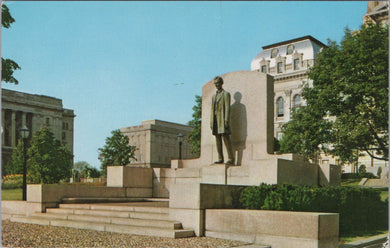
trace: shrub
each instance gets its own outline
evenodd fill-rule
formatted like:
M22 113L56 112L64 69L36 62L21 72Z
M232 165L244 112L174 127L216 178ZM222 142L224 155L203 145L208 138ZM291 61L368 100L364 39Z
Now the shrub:
M269 210L297 211L314 212L327 212L340 214L340 234L361 234L378 230L386 230L387 226L388 212L387 214L388 202L381 201L380 194L377 190L369 188L351 187L327 187L323 188L303 186L285 185L264 185L254 187L247 187L242 191L240 199L241 207L250 209Z
M353 179L370 178L376 178L374 174L369 172L362 172L360 173L344 173L341 175L341 179Z
M4 189L13 189L22 188L23 179L23 175L21 174L13 174L11 175L7 175L3 177L2 182L1 188ZM27 182L31 181L30 180L30 178L27 174Z

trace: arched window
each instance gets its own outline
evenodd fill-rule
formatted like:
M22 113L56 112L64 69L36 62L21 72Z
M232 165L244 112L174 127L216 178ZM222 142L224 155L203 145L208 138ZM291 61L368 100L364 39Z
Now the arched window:
M284 101L282 97L280 97L277 99L276 106L277 112L277 116L280 117L284 116Z
M299 94L298 94L294 96L293 99L293 108L296 108L301 106L301 98Z

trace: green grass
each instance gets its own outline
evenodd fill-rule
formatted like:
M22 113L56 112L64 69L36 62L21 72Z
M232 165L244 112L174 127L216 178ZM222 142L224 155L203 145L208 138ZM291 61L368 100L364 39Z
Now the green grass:
M370 238L374 236L388 233L388 231L377 231L377 232L370 234L369 234L365 236L352 236L342 237L342 235L339 239L339 244L345 244L353 242L360 240L362 240Z
M22 189L4 189L6 190L1 190L1 200L22 200Z
M382 201L384 201L389 198L389 194L388 189L385 189L381 190L380 196Z
M342 179L341 184L341 186L358 186L358 185L361 180L362 179Z

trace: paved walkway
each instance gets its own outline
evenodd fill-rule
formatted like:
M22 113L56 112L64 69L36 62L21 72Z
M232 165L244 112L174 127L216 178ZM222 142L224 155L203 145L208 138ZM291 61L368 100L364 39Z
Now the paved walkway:
M207 237L200 237L176 239L134 235L86 230L61 227L45 226L29 224L16 223L8 221L2 221L2 247L91 247L135 247L139 248L160 247L169 248L173 247L188 248L212 248L235 247L245 245L243 242L224 240Z

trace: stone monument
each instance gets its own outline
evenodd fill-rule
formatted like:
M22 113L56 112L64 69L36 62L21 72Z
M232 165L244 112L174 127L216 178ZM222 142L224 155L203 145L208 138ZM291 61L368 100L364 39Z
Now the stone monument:
M232 132L231 137L232 149L236 158L234 167L228 164L214 164L214 161L219 161L218 150L215 144L215 138L209 126L213 115L212 111L214 102L215 86L214 79L205 84L202 89L202 120L201 143L201 158L188 160L172 160L172 168L182 169L181 173L186 174L186 169L199 169L199 176L196 180L203 183L234 185L258 185L262 183L273 184L280 184L287 183L305 185L327 185L333 183L330 175L331 165L321 166L303 161L299 156L292 154L274 154L273 146L274 141L273 130L274 107L273 100L274 96L273 77L264 73L255 71L239 71L227 73L221 76L223 80L223 88L233 96L233 101L230 107L230 115L229 122ZM224 153L228 154L226 147L223 147Z

